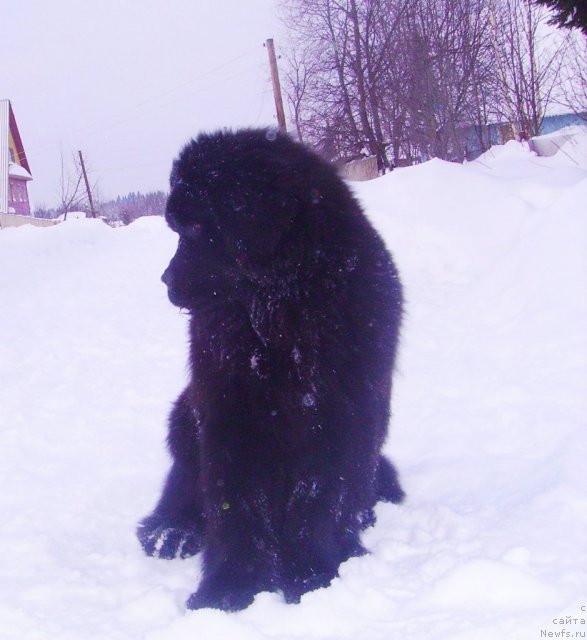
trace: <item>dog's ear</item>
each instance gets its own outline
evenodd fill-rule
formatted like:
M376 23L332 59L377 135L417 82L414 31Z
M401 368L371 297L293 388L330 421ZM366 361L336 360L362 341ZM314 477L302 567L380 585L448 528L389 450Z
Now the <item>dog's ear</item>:
M238 252L247 254L250 259L269 257L278 250L280 242L300 217L313 210L316 198L312 183L313 170L322 166L299 145L295 144L284 134L269 135L271 131L244 131L234 137L231 153L227 153L217 170L214 199L218 225Z
M216 207L217 223L229 251L241 259L254 262L272 256L276 251L280 242L292 225L297 215L300 205L294 193L288 193L281 190L277 186L258 185L258 187L241 192L237 191L226 193L221 205Z
M171 178L171 203L175 202L175 194L182 194L179 199L185 210L175 206L174 216L182 223L205 220L213 220L229 252L241 262L247 262L252 265L273 255L278 249L280 242L305 206L306 192L311 190L307 183L308 171L306 154L285 135L262 130L242 130L235 133L221 131L210 134L202 134L186 146L175 163Z

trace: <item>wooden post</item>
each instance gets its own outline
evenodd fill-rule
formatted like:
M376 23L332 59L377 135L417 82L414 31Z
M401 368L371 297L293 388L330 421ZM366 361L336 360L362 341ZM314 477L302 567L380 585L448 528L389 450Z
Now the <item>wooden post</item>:
M287 130L282 98L278 71L276 58L273 39L267 39L266 44L268 52L272 81L276 110L277 118L279 129L285 132Z
M93 202L89 183L81 150L78 151L83 175L84 179L91 212L92 218L96 218L96 215Z

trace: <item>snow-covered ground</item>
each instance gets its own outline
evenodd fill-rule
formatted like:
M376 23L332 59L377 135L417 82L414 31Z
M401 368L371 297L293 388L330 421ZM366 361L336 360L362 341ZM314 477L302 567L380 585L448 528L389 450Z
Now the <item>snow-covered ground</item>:
M135 522L152 508L168 463L164 445L166 415L186 376L186 318L169 304L159 276L173 252L176 239L160 219L144 218L125 228L111 229L96 221L72 221L50 228L23 227L0 232L0 636L12 640L159 640L208 639L459 640L557 637L563 631L586 638L587 558L587 134L551 158L538 158L514 142L463 166L434 161L356 186L357 194L389 244L404 279L407 304L388 450L400 469L409 500L402 506L379 505L377 525L363 536L370 555L347 562L330 588L307 594L299 605L284 605L277 594L261 594L247 610L234 614L208 610L186 613L183 604L198 582L199 559L165 561L144 557L134 537Z

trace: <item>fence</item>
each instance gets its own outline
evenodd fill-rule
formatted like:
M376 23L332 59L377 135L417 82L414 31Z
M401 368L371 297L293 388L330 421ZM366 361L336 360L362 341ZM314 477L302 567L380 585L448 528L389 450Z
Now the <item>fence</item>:
M17 227L26 224L30 224L39 227L49 227L59 223L59 220L49 219L35 218L31 216L27 216L12 214L0 213L0 229L11 227Z
M366 181L378 177L378 172L377 159L374 155L370 157L364 158L352 161L339 167L339 174L342 178L353 181Z

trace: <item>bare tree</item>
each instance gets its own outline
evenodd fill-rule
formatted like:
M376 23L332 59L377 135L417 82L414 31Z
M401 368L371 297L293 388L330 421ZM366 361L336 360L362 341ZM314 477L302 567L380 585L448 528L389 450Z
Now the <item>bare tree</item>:
M63 153L62 150L60 155L61 161L61 192L59 210L60 214L64 214L65 219L70 211L78 210L84 201L82 182L83 176L79 164L79 160L75 154L72 154L71 161L73 165L73 170L66 171Z
M343 158L354 158L363 155L376 155L380 168L388 167L390 163L386 152L389 145L383 113L385 109L385 80L393 32L403 9L409 5L407 0L302 0L287 0L283 5L287 23L296 25L293 40L294 53L289 56L291 66L286 81L286 89L299 137L305 137L322 147L328 154Z
M376 157L381 171L400 162L436 157L459 161L491 146L489 123L511 122L518 139L538 134L546 111L560 93L568 38L545 27L545 12L528 0L281 0L286 22L293 31L286 86L292 117L299 138L319 146L330 158L349 159L367 155Z
M84 183L82 170L79 155L72 152L69 170L66 168L63 153L61 151L61 173L60 196L60 203L58 209L58 213L64 215L66 220L68 212L81 210L85 211L89 210L88 195ZM97 183L90 185L90 189L94 202L99 201L99 196Z
M545 11L528 0L490 0L493 19L493 36L498 60L499 78L499 101L497 105L498 115L512 123L516 138L528 138L540 134L543 119L550 104L554 102L562 86L562 70L568 60L566 55L569 43L568 36L559 36L545 30L546 16Z
M287 23L296 25L287 90L298 134L316 142L320 130L323 145L340 157L376 156L381 170L387 168L402 156L410 158L414 155L462 159L467 151L460 130L487 112L487 101L479 87L489 86L490 53L486 3L481 0L421 0L417 3L401 0L286 0Z
M562 94L558 101L560 105L587 121L587 38L579 34L574 34L570 37L568 62L564 70L563 87Z
M461 161L467 155L467 138L464 132L477 124L485 124L489 106L489 91L492 87L493 62L491 52L486 3L479 0L422 0L413 4L409 13L405 37L411 56L409 63L412 74L407 100L410 114L409 134L425 156Z
M287 101L290 107L293 122L298 140L304 142L304 122L307 118L307 102L310 98L309 93L312 79L317 73L317 61L307 49L293 48L285 54L287 66L285 72L285 78L284 89Z

